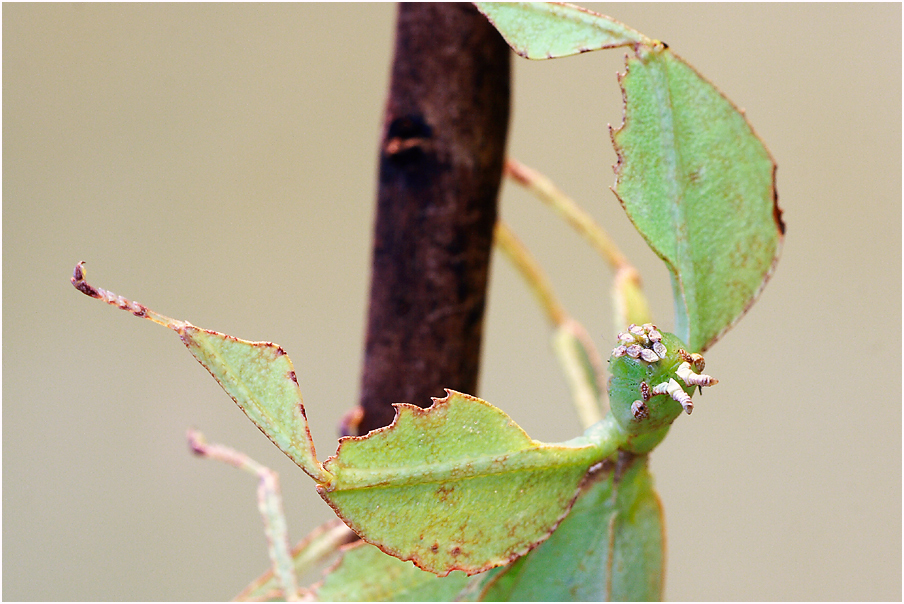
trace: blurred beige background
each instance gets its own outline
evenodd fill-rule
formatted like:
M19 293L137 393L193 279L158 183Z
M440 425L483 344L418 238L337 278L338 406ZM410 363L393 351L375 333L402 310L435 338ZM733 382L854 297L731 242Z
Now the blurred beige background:
M3 588L7 600L217 600L231 597L268 565L251 475L188 454L185 428L198 427L212 440L235 446L280 472L293 542L331 516L308 479L252 426L172 333L80 295L67 283L74 263L85 259L91 281L169 315L244 338L277 341L294 360L321 459L333 452L338 419L357 399L366 302L378 137L391 55L395 8L391 5L94 5L6 4L3 22ZM777 273L747 317L707 354L707 371L722 379L673 430L651 461L668 523L668 600L897 600L901 599L901 5L630 5L593 6L670 45L742 107L779 162L778 189L789 232ZM510 154L548 174L606 225L641 271L660 326L671 327L673 314L667 273L628 222L611 191L614 159L606 123L620 124L619 50L545 62L514 61L514 109ZM540 313L510 266L496 254L493 266L480 395L508 412L537 440L563 441L580 431ZM613 340L608 270L583 241L520 190L506 184L500 211L538 256L567 305L606 350Z

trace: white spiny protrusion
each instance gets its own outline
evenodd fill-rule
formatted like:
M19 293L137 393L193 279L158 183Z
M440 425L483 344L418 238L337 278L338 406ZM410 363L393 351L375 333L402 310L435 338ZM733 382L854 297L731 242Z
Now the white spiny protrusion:
M654 386L651 390L652 395L668 394L672 399L681 404L687 414L691 413L693 408L693 404L690 397L682 388L679 383L671 377L667 382L663 382Z
M676 372L679 378L689 386L699 386L701 387L714 385L718 383L717 379L705 374L699 374L693 371L689 362L686 361L681 363Z

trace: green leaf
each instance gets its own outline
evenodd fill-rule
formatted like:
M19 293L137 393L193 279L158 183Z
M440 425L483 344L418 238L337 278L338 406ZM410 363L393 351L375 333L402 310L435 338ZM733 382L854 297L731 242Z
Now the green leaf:
M177 330L182 340L191 352L261 431L281 450L318 482L325 482L329 478L317 460L292 362L281 347L269 342L250 342L216 332L185 324Z
M267 342L252 342L196 327L187 322L170 318L107 290L93 286L85 280L84 262L79 262L74 269L71 281L74 287L83 293L175 331L198 361L204 366L252 421L280 449L317 482L326 482L331 478L317 460L292 362L280 346Z
M624 125L612 134L618 156L616 193L632 221L651 247L666 263L672 275L676 304L676 334L694 350L704 351L747 311L775 267L784 232L774 182L775 163L741 111L690 66L662 45L649 49L642 49L628 61L626 74L619 76L626 103Z
M502 411L479 399L449 390L428 409L399 403L393 424L364 436L342 438L336 455L323 464L334 480L317 488L319 493L354 531L389 554L442 576L455 569L472 575L516 559L547 538L571 507L577 488L589 466L613 453L619 443L606 432L556 445L535 442Z
M530 59L544 59L561 57L600 49L651 43L649 39L639 32L606 16L575 6L564 4L536 2L511 3L495 2L479 2L475 5L490 21L517 54Z
M552 339L553 349L558 359L569 386L583 425L589 427L602 419L604 410L601 402L603 377L603 370L600 355L583 326L570 319L557 326Z
M633 473L625 476L619 484L615 499L615 513L610 518L609 536L611 544L606 562L609 601L661 601L664 587L665 535L662 504L653 488L652 478L644 459L633 467Z
M487 581L479 599L488 601L644 601L662 600L664 562L664 535L661 504L653 489L646 456L624 456L617 467L610 463L590 475L569 515L548 540L518 561L499 571Z
M345 552L338 566L329 573L320 584L314 587L315 596L318 601L453 601L470 581L465 573L457 571L443 577L419 569L411 564L385 554L373 545L360 543Z

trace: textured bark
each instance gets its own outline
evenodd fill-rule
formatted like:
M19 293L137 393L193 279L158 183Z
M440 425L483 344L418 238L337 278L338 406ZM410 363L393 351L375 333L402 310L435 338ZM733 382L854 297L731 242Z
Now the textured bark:
M393 402L408 402L425 407L446 388L476 394L489 262L509 115L510 50L492 26L469 4L433 3L405 4L399 6L394 60L382 139L370 302L362 385L360 422L352 432L362 433L389 424L394 416Z

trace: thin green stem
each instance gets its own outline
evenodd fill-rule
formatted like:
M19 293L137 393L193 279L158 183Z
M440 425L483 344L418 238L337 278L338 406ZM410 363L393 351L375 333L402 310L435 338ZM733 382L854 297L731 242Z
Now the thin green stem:
M547 277L528 249L503 221L498 220L495 226L494 235L494 243L509 259L522 276L536 298L551 324L555 327L559 326L567 320L568 316L555 294Z
M357 537L341 520L333 519L318 527L297 544L290 552L294 562L296 576L301 577L318 565L337 553L342 546L355 541ZM240 593L234 599L238 601L267 601L281 597L277 581L272 567L253 581Z
M581 325L569 316L555 294L547 277L530 252L505 223L500 220L496 223L494 243L509 259L521 275L533 293L554 329L553 348L562 368L572 394L572 399L584 429L596 423L605 415L608 406L600 401L604 394L603 383L603 364L600 355L586 331Z
M553 347L568 382L572 394L572 398L583 428L588 428L601 420L608 410L608 402L605 390L602 386L604 382L603 363L599 353L583 326L576 321L569 319L559 326L553 336Z
M620 268L616 273L614 278L613 297L616 310L615 315L615 331L620 332L627 326L632 324L641 325L652 322L652 315L646 297L643 292L640 275L633 266L627 265Z
M215 444L209 444L200 432L189 430L188 435L189 444L194 452L201 456L222 461L259 477L258 494L258 507L263 519L273 571L285 601L295 601L299 599L299 590L292 556L289 549L287 526L280 493L278 476L275 472L253 460L246 455L226 446Z
M554 185L549 178L513 159L508 159L505 168L505 174L532 193L556 211L569 224L590 243L593 248L605 259L615 272L614 294L616 311L616 333L631 323L641 324L651 322L649 306L642 291L639 274L600 225L591 216L569 197Z
M505 168L505 174L524 187L553 209L563 218L599 252L615 270L629 265L628 261L602 227L584 210L561 190L547 177L514 159L508 159Z

